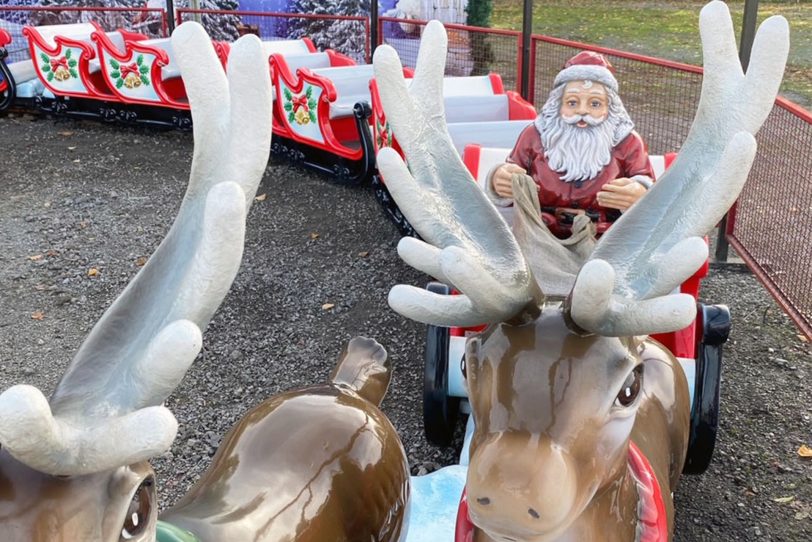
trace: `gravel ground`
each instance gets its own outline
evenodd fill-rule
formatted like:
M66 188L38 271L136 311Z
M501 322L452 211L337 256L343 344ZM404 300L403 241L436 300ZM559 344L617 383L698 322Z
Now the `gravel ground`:
M427 278L401 264L394 251L399 235L383 215L368 188L341 188L303 170L271 162L258 193L268 195L251 209L243 265L231 291L205 333L204 351L168 403L180 422L179 436L170 452L152 462L158 473L162 507L175 503L207 465L223 434L246 410L274 393L325 379L344 343L358 333L376 338L388 349L397 369L383 409L401 433L414 473L429 471L453 462L458 450L429 446L422 434L421 407L423 328L394 314L385 304L386 291L395 283L423 284ZM13 116L0 119L0 128L6 139L4 180L0 186L0 388L25 381L49 392L85 335L166 233L184 193L192 147L191 134L149 131L97 124ZM704 285L703 297L709 302L727 302L733 313L734 327L726 353L722 419L716 456L710 470L702 476L684 477L677 495L677 541L807 541L812 537L812 463L796 454L800 444L812 445L812 359L810 347L753 277L741 268L716 268Z

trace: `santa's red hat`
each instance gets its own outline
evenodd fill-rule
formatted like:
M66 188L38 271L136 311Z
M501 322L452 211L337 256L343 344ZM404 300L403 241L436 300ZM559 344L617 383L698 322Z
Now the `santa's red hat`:
M574 56L565 63L564 68L556 77L554 81L554 88L562 84L573 81L592 81L601 83L617 92L618 88L618 84L613 74L614 69L608 60L602 55L598 53L589 51L582 51Z

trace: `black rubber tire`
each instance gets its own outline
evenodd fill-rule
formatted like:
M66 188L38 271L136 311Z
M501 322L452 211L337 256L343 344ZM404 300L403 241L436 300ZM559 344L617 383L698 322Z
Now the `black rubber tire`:
M692 408L688 450L683 470L684 474L703 474L707 469L713 456L718 428L720 404L720 390L723 354L723 345L728 339L731 323L729 308L723 305L705 305L699 304L698 309L702 324L702 336L697 349L695 390Z
M449 328L428 325L427 332L424 365L423 414L425 433L428 441L439 446L447 446L452 443L459 416L460 398L448 396L448 357L450 334ZM432 282L427 285L427 290L434 293L445 295L449 295L450 291L449 287L443 283Z

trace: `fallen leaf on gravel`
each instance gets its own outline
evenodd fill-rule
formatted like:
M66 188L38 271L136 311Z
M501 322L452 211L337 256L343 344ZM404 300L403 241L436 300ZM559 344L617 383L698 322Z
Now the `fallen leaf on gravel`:
M58 135L66 137L71 136L75 133L72 131L61 131L57 133L59 134Z
M310 233L310 237L313 241L314 240L318 238L319 238L320 234L317 232L312 232Z
M35 320L39 321L43 320L45 316L43 312L41 311L36 311L31 314L31 318Z
M38 254L37 255L33 255L28 257L29 260L32 261L37 261L42 260L43 256L44 255Z
M808 343L809 341L809 339L804 335L799 334L797 336L801 342Z
M326 303L322 305L322 309L325 310L329 310L333 308L334 308L335 305L332 303Z
M370 254L369 253L368 251L361 251L363 252L359 252L358 255L360 257L366 257Z
M256 200L254 201L260 202L265 201L267 197L267 195L268 194L264 193L260 195L259 195L254 198Z
M777 503L782 504L787 504L792 502L795 500L795 496L787 496L785 497L773 498L772 500Z
M135 260L135 264L140 267L144 265L147 261L147 257L141 256Z
M794 516L796 520L802 520L806 519L810 517L810 511L808 510L803 510L799 512L797 512Z
M49 257L54 257L59 255L58 251L51 249L52 250L48 250L45 255Z
M99 272L96 268L92 268L88 270L87 275L91 277L96 276L100 273Z
M803 458L812 458L812 448L811 448L806 445L801 445L801 446L798 450L798 455Z

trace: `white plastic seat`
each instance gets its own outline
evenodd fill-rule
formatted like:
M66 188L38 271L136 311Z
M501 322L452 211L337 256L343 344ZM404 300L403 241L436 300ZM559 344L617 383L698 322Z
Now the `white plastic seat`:
M37 74L36 69L32 60L31 59L15 62L7 65L16 84L20 84L37 78Z
M277 53L285 55L297 55L310 54L311 52L304 40L296 39L294 40L271 40L262 42L262 49L265 56L269 56L272 54Z
M53 40L57 35L77 40L89 40L91 35L96 29L94 25L90 23L76 23L74 24L49 25L33 27L37 32L50 47L54 47L57 43Z
M329 56L325 53L307 53L305 54L301 54L285 55L284 57L292 75L295 75L297 69L302 68L314 69L321 68L326 68L330 66L330 61Z
M452 76L448 76L443 78L443 96L480 96L493 95L493 85L489 76L472 76L466 77Z
M450 96L445 98L445 114L447 123L466 122L499 121L509 121L509 103L507 95L473 95L471 96Z
M521 132L533 121L521 120L507 121L479 122L468 122L448 123L448 129L452 140L458 152L462 154L466 146L470 144L478 144L484 147L501 147L512 148Z
M357 66L348 66L314 69L313 73L327 78L333 83L337 94L336 100L330 104L329 116L331 119L352 116L355 104L361 101L370 102L369 81L374 75L372 65L359 65Z

